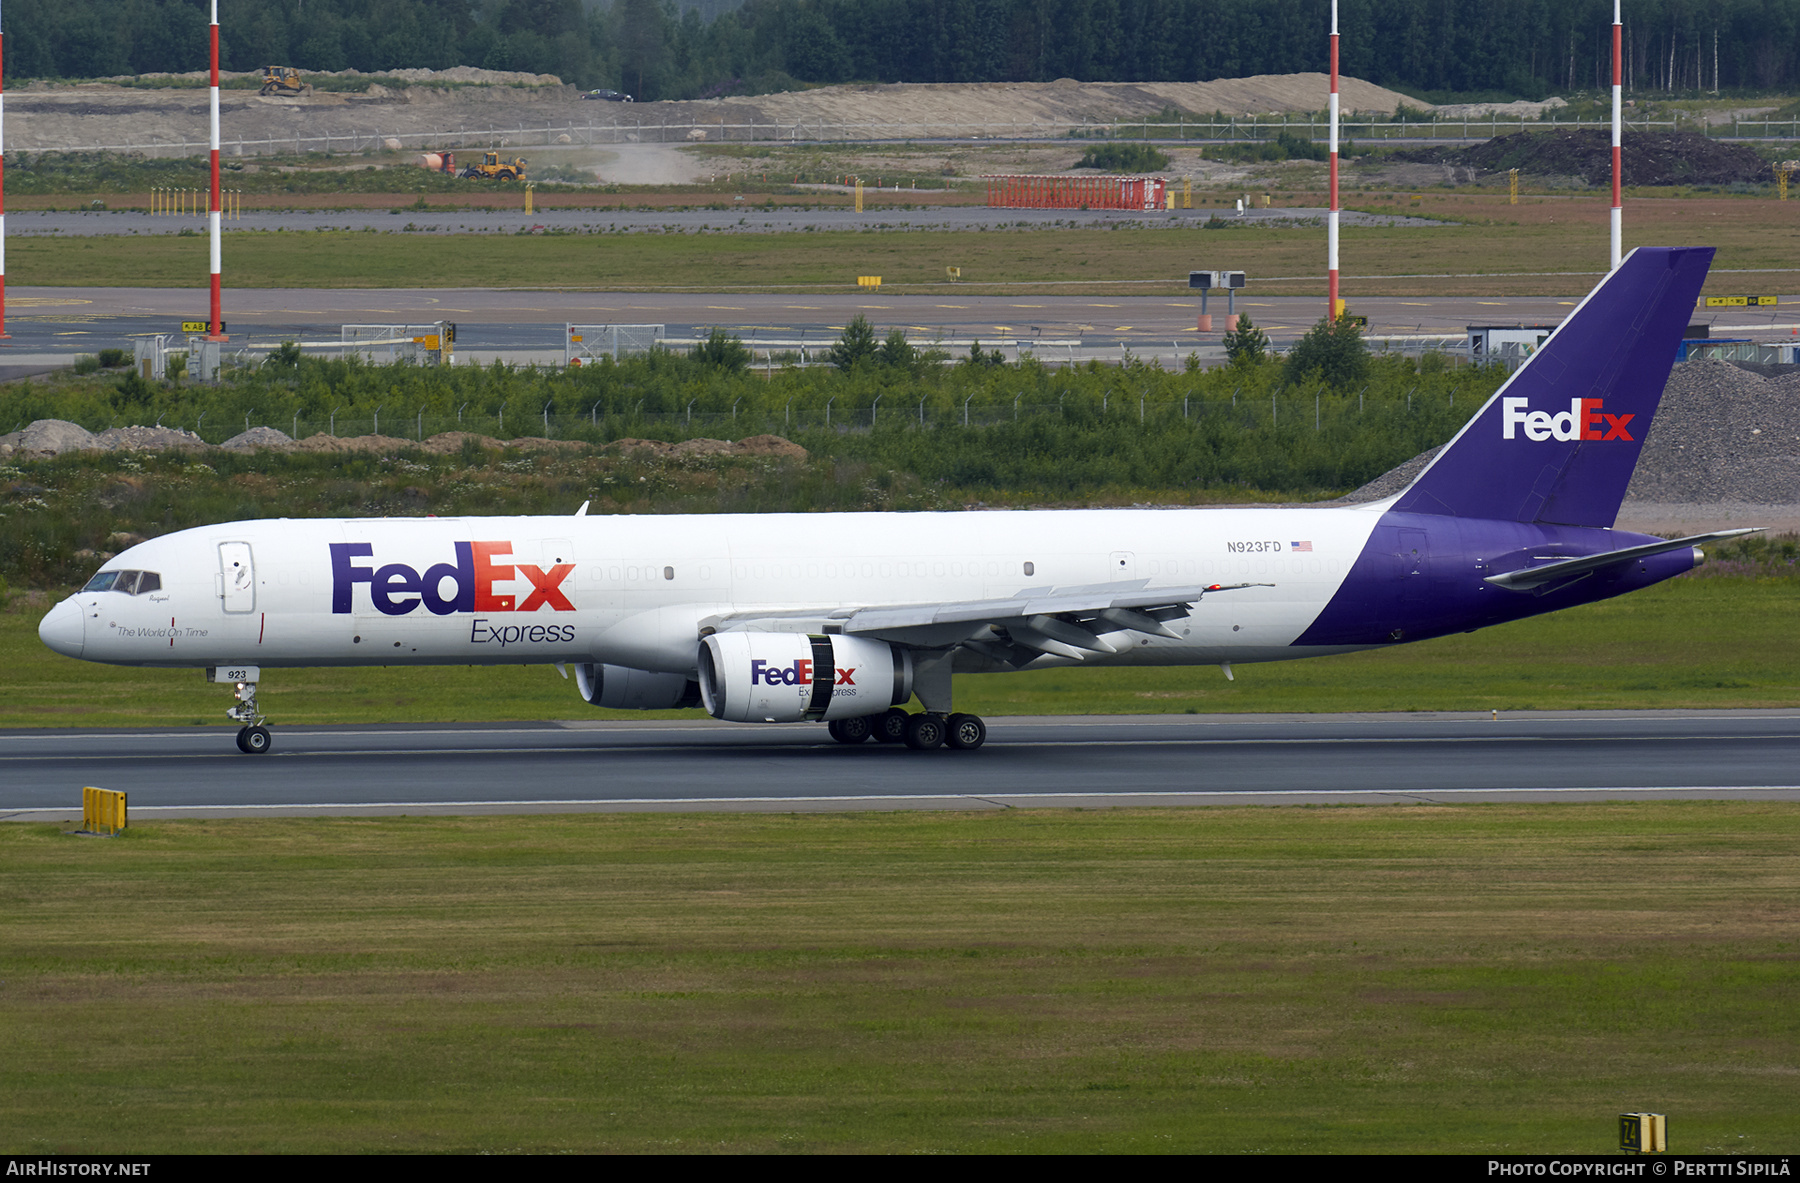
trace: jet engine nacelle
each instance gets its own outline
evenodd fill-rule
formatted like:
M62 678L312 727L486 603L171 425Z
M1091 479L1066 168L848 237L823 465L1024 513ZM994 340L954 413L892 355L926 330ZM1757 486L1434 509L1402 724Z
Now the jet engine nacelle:
M660 673L607 664L578 664L575 668L577 686L583 698L594 706L612 709L660 710L690 708L701 704L697 684L684 674Z
M789 722L831 720L877 714L907 701L912 695L912 664L910 652L887 642L856 637L791 633L729 632L704 637L698 653L701 698L706 710L717 719L747 722Z

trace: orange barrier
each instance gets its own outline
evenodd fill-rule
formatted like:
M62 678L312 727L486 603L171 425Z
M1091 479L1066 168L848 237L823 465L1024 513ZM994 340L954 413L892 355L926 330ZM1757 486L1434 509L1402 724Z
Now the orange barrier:
M987 206L1001 208L1147 210L1164 209L1166 200L1166 182L1163 178L1140 176L1077 176L987 175Z

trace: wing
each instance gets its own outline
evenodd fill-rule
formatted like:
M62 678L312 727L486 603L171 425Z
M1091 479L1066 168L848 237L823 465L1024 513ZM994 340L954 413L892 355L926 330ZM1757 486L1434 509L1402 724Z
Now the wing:
M1047 654L1081 661L1091 654L1115 654L1122 646L1106 639L1108 634L1131 632L1174 638L1166 622L1187 617L1204 596L1272 584L1200 585L1151 588L1144 580L1065 588L1029 589L1002 599L847 607L830 611L758 612L720 616L709 622L717 631L746 630L780 632L823 631L865 636L921 648L967 647L1008 665L1020 666Z

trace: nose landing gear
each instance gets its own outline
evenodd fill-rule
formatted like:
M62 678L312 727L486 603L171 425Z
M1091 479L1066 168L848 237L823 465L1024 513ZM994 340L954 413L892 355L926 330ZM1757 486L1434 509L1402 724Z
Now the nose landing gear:
M228 717L243 724L236 736L237 746L242 753L257 755L266 753L272 745L272 737L268 728L263 725L263 717L259 712L256 700L257 683L253 681L236 682L237 703L226 712Z

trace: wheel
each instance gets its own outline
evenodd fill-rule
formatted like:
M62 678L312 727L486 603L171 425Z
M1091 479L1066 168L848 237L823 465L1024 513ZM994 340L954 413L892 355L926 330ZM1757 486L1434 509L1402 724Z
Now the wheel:
M942 746L945 742L947 730L944 719L936 714L926 712L910 716L907 723L904 740L908 747L917 750L928 750Z
M844 744L854 745L862 743L870 736L874 729L873 723L869 717L863 716L833 721L827 725L833 739Z
M249 754L263 754L268 751L272 741L271 734L267 728L262 726L247 727L240 733L239 744L243 751Z
M987 730L984 722L977 716L969 714L952 714L947 721L947 731L946 742L952 749L963 750L973 750L982 746L986 738Z
M904 741L907 723L912 717L910 713L899 707L894 707L880 715L871 718L874 739L881 743L896 743Z
M246 735L249 730L248 726L240 729L236 736L236 743L239 751L248 754L250 749L248 748L246 740Z

